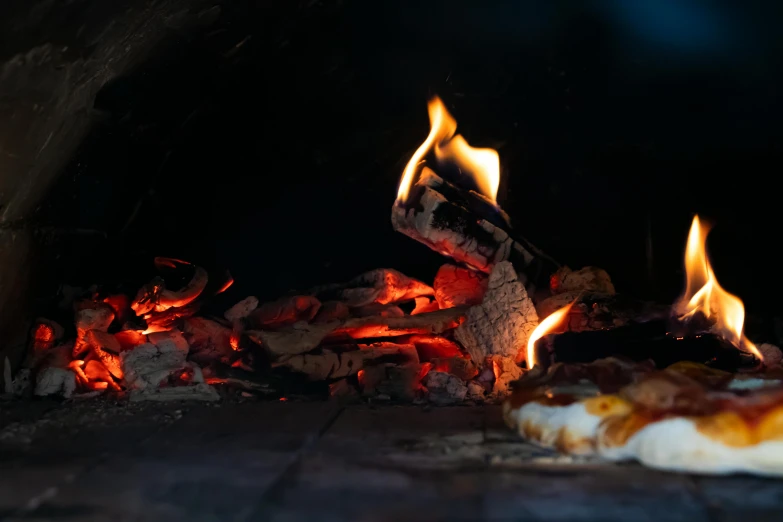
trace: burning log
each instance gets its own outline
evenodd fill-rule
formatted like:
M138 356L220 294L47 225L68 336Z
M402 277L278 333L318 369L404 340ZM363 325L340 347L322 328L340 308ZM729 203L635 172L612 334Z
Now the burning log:
M327 336L340 326L339 322L335 321L321 324L296 323L286 328L276 331L249 330L244 333L252 340L263 347L273 356L284 360L289 357L306 353L318 347Z
M481 304L471 307L467 313L467 320L455 330L455 337L467 351L474 361L483 361L487 355L502 355L518 361L524 357L524 349L530 335L539 323L535 307L510 262L504 261L495 265L489 278L487 291Z
M348 319L351 315L351 312L347 305L339 301L325 301L312 321L316 323L323 323L333 321L340 321Z
M511 391L511 383L522 377L523 371L514 359L497 355L489 357L486 365L492 368L494 379L492 390L494 395L503 396L507 394Z
M36 377L36 382L34 392L36 396L61 395L67 399L76 391L76 374L69 369L51 367L47 367L39 371Z
M77 336L73 349L73 358L78 357L88 349L89 347L85 340L86 333L92 330L96 331L107 332L109 327L113 321L115 316L113 309L107 303L98 303L88 300L75 302L75 320Z
M453 341L441 336L433 335L411 335L400 339L400 342L411 343L416 347L420 360L427 362L436 359L443 359L457 357L463 357L463 352L460 347Z
M392 222L394 229L424 244L438 252L482 272L489 273L494 265L502 261L510 261L519 273L523 284L530 295L536 295L536 290L546 290L549 285L549 277L559 269L559 264L521 237L512 237L507 220L494 204L476 192L463 190L439 177L426 166L404 201L397 200L392 211Z
M553 313L573 303L568 313L568 321L562 325L563 330L578 332L590 330L600 330L609 329L633 323L639 323L669 318L670 312L670 306L630 299L621 295L613 295L579 292L567 292L554 295L538 303L536 309L540 318L547 318Z
M394 304L384 304L372 303L370 304L359 307L350 308L350 316L355 317L401 317L405 316L404 311L398 306Z
M102 364L111 374L119 379L123 378L123 372L120 361L121 345L114 335L96 330L90 330L84 339L90 348L90 354L89 358L97 358Z
M550 291L554 294L561 294L569 292L588 292L607 295L613 295L616 293L610 277L607 272L599 268L588 266L576 271L571 270L568 266L563 266L554 273L550 279Z
M428 389L428 400L438 405L449 405L461 402L465 399L468 391L468 387L463 380L449 373L433 370L428 372L423 381L424 386Z
M138 317L153 312L163 312L171 308L185 307L199 297L208 283L208 273L202 268L183 261L170 258L157 257L154 264L160 269L165 267L174 268L183 265L193 267L194 271L192 278L186 286L176 291L166 289L165 281L158 276L141 288L132 302L131 307Z
M680 361L691 361L707 364L718 369L736 371L739 367L752 365L754 360L752 355L738 350L729 342L719 335L709 332L679 336L670 334L670 323L664 319L642 323L635 323L608 330L576 332L569 332L547 335L536 343L536 350L539 356L536 360L545 367L552 362L586 363L605 358L620 356L636 361L652 360L658 368L663 368ZM541 353L547 353L548 357L540 358Z
M253 311L258 307L259 303L258 299L254 296L250 296L240 301L227 310L224 314L225 319L233 323L238 320L246 318Z
M124 375L124 380L129 389L137 389L156 388L173 374L180 372L185 368L188 349L187 343L180 341L175 333L170 336L161 336L156 339L157 345L152 342L143 344L129 351L123 352L120 356L121 369Z
M381 268L367 272L343 284L335 284L322 286L312 289L311 294L322 300L337 300L343 302L350 307L361 307L375 303L383 305L413 300L416 297L433 295L433 288L417 280L411 278L394 269Z
M472 306L481 303L487 288L487 278L483 273L449 264L445 264L438 270L433 284L436 301L441 309L449 308L457 306Z
M465 320L466 310L463 306L434 312L418 314L414 316L394 317L387 318L379 317L356 318L347 320L328 337L333 340L364 339L387 337L394 337L412 334L439 334L457 327Z
M210 364L222 360L227 361L234 351L231 345L232 330L212 320L200 317L191 317L183 320L183 335L190 348L189 355L190 359L200 364Z
M362 388L362 393L366 396L383 396L387 398L411 401L416 398L421 389L421 381L430 369L431 365L427 363L419 364L412 363L404 365L385 364L366 368L359 372L359 382Z
M455 376L464 381L469 381L478 375L479 371L476 365L471 359L463 357L449 357L447 358L435 358L430 361L433 366L433 371L440 372L444 372Z
M415 303L415 308L411 311L411 315L417 315L421 313L426 313L436 311L441 308L436 300L432 300L428 297L418 297L414 299Z
M321 305L319 300L311 296L292 296L281 298L275 301L262 304L248 314L247 319L252 329L278 329L301 321L310 322L316 315Z
M321 380L338 379L353 375L368 366L390 363L395 364L418 364L419 360L415 347L411 345L403 345L391 343L376 343L369 345L359 345L360 350L339 352L328 349L323 349L318 353L311 353L294 356L286 360L282 365L292 370L308 375L311 380Z

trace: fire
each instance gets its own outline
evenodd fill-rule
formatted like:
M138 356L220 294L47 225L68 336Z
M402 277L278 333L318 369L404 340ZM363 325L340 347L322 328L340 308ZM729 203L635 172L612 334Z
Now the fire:
M567 316L574 303L571 303L552 313L542 321L540 323L531 334L527 343L526 360L528 369L532 369L536 364L535 344L539 339L552 332L559 326Z
M440 98L435 96L427 103L431 128L429 135L415 152L404 169L398 192L397 202L405 202L415 178L428 153L433 150L438 162L453 163L464 173L472 177L481 193L495 204L500 178L499 157L497 151L488 148L480 149L471 147L461 135L455 135L457 126L456 120L450 115Z
M675 304L674 309L680 320L687 320L700 311L706 318L715 321L714 330L739 349L750 351L762 361L763 357L754 344L744 336L743 330L745 314L743 302L736 296L724 290L717 281L706 252L706 239L710 228L701 224L698 216L694 216L687 242L685 256L686 280L686 291Z

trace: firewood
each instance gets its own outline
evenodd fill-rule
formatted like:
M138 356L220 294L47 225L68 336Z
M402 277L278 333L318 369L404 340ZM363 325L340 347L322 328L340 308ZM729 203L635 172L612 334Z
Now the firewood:
M100 361L103 366L106 367L111 374L119 379L123 378L123 371L121 366L119 354L122 350L119 342L114 335L96 330L90 330L86 335L85 339L90 348L90 358L94 358Z
M359 350L339 352L329 349L324 349L317 352L304 354L291 357L279 364L297 372L307 374L311 380L323 380L343 378L355 374L366 366L389 363L402 364L418 363L419 361L415 346L411 345L381 342L372 344L358 345Z
M341 324L337 321L316 324L300 322L278 331L248 330L244 333L252 340L263 347L274 357L285 358L306 353L317 347L324 339L328 335L336 330Z
M322 300L337 300L343 302L350 307L359 307L368 305L372 303L383 304L390 304L413 300L416 296L433 295L433 288L417 280L411 278L394 269L382 268L367 272L343 284L335 284L322 286L312 289L310 293Z
M146 335L137 330L124 330L113 334L120 346L120 352L128 350L146 342L148 340Z
M189 358L201 364L210 364L221 360L225 360L232 355L233 349L231 345L232 330L212 320L201 317L191 317L183 320L183 334L190 347Z
M258 307L259 303L258 299L254 296L250 296L238 302L226 311L224 314L225 319L232 323L237 320L245 318Z
M319 323L323 323L337 320L340 321L347 319L351 316L351 312L347 305L339 301L328 301L323 302L318 312L312 322Z
M213 402L220 400L220 396L216 390L211 386L204 383L194 385L138 389L130 390L129 397L130 402L151 401L163 402L174 401L184 401L189 400Z
M433 171L425 167L417 182L412 187L404 203L396 202L392 210L392 224L396 230L457 261L477 270L488 273L496 263L508 260L514 265L530 295L535 295L537 288L548 292L549 278L559 267L557 263L523 238L510 236L510 227L496 207L474 192L461 189L437 176Z
M545 369L548 364L559 362L574 363L585 363L608 357L620 356L636 361L652 360L658 368L663 368L680 361L691 361L703 363L722 370L735 371L741 367L750 366L755 363L753 356L737 349L723 338L708 331L683 334L671 333L672 325L668 320L657 320L644 323L633 323L609 330L574 332L547 335L535 344L539 362Z
M560 294L568 292L589 292L598 294L615 295L615 289L607 272L599 268L588 266L576 271L571 270L568 266L562 266L550 277L550 291L554 294Z
M174 372L180 372L185 368L187 352L178 349L174 343L161 343L162 348L150 343L146 343L129 351L123 352L120 356L121 367L124 375L124 382L129 389L138 389L155 388L170 377Z
M560 326L562 330L577 332L581 331L609 329L629 324L669 318L671 306L631 299L619 294L613 295L579 292L567 292L554 295L540 302L536 306L539 317L542 319L569 304L574 303L569 312L567 321Z
M84 339L88 331L92 330L106 332L114 319L115 315L113 310L107 303L97 303L89 300L79 301L74 303L75 309L75 324L77 333L77 337L73 349L73 358L78 357L89 348Z
M433 365L433 371L444 372L455 376L464 381L468 381L477 376L479 372L476 364L471 359L464 357L450 357L446 358L435 358L430 361Z
M264 303L250 313L247 317L250 327L254 329L278 329L302 321L309 322L314 318L321 305L320 301L312 296L297 295L284 297L272 302Z
M436 311L440 309L438 302L433 299L431 301L429 297L416 297L415 300L415 308L411 311L411 315L417 315L423 313L427 313Z
M201 306L200 302L196 300L184 306L178 307L172 307L161 312L152 311L143 315L142 318L145 322L146 326L145 333L150 333L166 331L176 327L181 323L183 319L194 316L199 310Z
M363 306L350 308L350 315L354 317L370 317L374 316L381 317L401 317L405 316L404 311L398 306L394 304L387 304L371 303Z
M454 329L464 321L466 312L465 307L456 307L450 309L410 316L385 318L379 317L356 318L345 321L340 327L330 334L330 339L365 339L385 337L393 337L414 334L440 334L448 330Z
M76 389L76 376L74 372L67 369L51 367L45 367L36 375L36 382L34 390L34 394L38 396L59 395L68 398L73 394Z
M363 368L364 354L360 351L337 353L324 349L318 354L305 354L293 356L287 359L283 364L287 367L297 372L306 374L312 380L322 380L343 378L356 373Z
M447 338L435 335L412 335L399 338L399 342L409 343L413 344L416 348L421 361L427 362L437 358L463 357L463 353L459 345Z
M524 373L522 369L513 358L495 355L489 357L487 366L491 365L495 377L492 390L493 395L504 396L508 394L511 390L511 383L519 379Z
M159 257L155 259L155 265L159 268L165 267L174 268L181 265L193 267L194 272L190 281L182 289L175 291L166 288L165 281L158 276L140 289L131 303L131 307L138 317L151 312L162 312L172 308L184 307L199 297L208 283L208 273L202 268L180 260Z
M434 370L430 370L424 378L423 383L428 392L428 400L438 405L449 405L461 402L465 399L468 389L464 381L457 377L449 373Z
M457 306L471 306L481 303L487 287L487 277L484 273L450 264L444 264L437 272L433 285L436 299L441 309Z
M538 317L533 303L522 284L519 280L512 264L506 261L495 264L488 281L488 288L481 304L468 309L466 321L455 330L455 338L467 351L474 361L483 361L487 355L502 355L516 360L524 356L524 349L530 335L538 324Z
M389 398L410 401L416 398L421 390L421 381L432 366L428 363L418 364L397 365L391 364L374 366L363 369L358 376L363 395L368 396L384 395Z

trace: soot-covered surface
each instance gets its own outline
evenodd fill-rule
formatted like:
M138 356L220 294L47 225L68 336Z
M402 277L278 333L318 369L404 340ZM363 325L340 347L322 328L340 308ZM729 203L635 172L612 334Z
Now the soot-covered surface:
M42 223L105 232L109 241L99 249L79 248L79 237L41 287L44 293L61 282L79 283L147 277L154 254L185 258L214 269L230 268L238 281L227 300L251 293L270 299L290 289L346 279L368 269L387 265L429 281L443 258L391 230L389 215L401 169L428 131L425 100L435 92L444 98L471 144L498 148L504 173L499 200L520 232L559 260L575 267L591 263L608 269L619 291L669 302L682 288L681 255L693 211L717 223L710 242L716 273L725 287L744 298L751 314L766 315L779 309L780 280L774 274L779 197L767 180L783 166L780 150L780 44L770 23L774 12L690 2L586 3L567 7L538 1L481 3L355 1L224 3L218 25L195 39L172 43L150 63L104 87L94 105L104 116L37 217Z
M49 406L49 412L39 419L0 417L0 517L4 520L198 520L339 521L343 520L472 521L556 520L561 521L694 521L779 520L783 485L779 481L748 477L700 477L659 472L634 465L617 465L562 457L520 442L503 428L498 407L461 407L447 408L342 406L329 402L227 402L214 406L197 405L121 404L89 402Z

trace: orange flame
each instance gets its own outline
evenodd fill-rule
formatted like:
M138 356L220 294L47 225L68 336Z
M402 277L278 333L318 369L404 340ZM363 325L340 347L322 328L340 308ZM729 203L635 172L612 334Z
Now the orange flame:
M687 242L685 256L686 280L686 291L674 305L675 312L682 321L700 312L707 318L715 321L714 330L737 348L749 351L762 361L763 357L754 344L744 336L743 330L745 314L743 302L736 296L724 290L717 281L706 252L706 239L710 228L701 224L698 216L694 216Z
M411 186L427 154L433 149L438 162L453 162L462 172L470 175L475 181L480 192L495 205L500 178L499 157L497 151L488 148L480 149L471 147L461 135L455 135L457 126L456 121L449 113L440 98L435 96L427 103L431 128L429 135L415 152L404 169L399 188L397 201L401 203L406 201Z
M535 351L535 343L544 336L554 331L566 318L570 310L576 301L575 301L554 312L544 319L534 330L531 334L527 343L526 358L527 368L532 369L537 362Z

